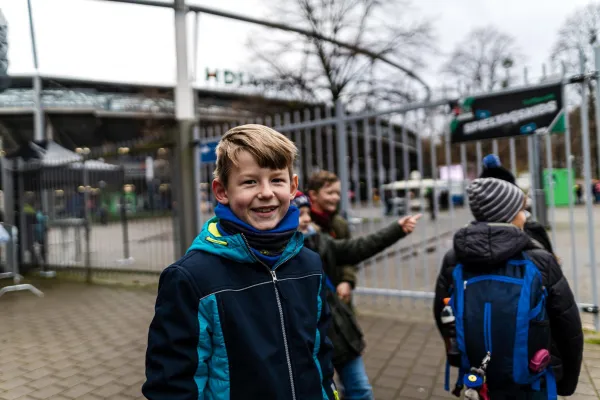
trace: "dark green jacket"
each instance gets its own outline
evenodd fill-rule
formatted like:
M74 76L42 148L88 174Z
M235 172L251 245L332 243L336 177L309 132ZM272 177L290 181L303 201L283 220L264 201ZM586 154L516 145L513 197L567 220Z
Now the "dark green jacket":
M334 234L333 239L351 239L351 233L348 221L338 214L336 214L332 220L332 230ZM352 262L343 265L342 270L342 276L338 284L342 282L348 282L351 286L353 290L356 285L357 276L358 268L356 264Z
M351 239L335 239L324 233L316 233L305 238L305 246L319 254L323 263L324 270L334 287L345 280L344 270L343 266L349 264L357 264L379 253L406 235L397 221L387 227L369 235ZM327 297L333 318L333 323L330 328L328 335L334 344L334 352L333 363L336 368L342 366L360 355L364 349L363 336L350 307L339 300L335 291L330 290Z

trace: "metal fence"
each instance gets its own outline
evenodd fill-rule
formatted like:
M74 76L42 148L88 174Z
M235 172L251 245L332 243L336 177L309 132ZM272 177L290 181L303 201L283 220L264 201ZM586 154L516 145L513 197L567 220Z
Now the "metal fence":
M116 272L157 275L175 259L174 215L171 197L171 149L163 147L140 151L135 143L125 143L108 148L94 149L82 148L73 153L53 142L40 144L32 143L23 146L13 155L2 159L2 184L4 199L4 220L19 227L19 244L17 259L23 272L38 268L43 275L51 277L57 272L68 271L84 274L89 281L95 276L106 276Z
M588 326L598 329L598 301L595 248L599 244L595 237L595 230L600 224L593 205L598 202L592 195L593 176L587 101L581 103L581 140L576 141L570 132L568 119L565 133L560 135L541 134L455 145L450 145L448 101L442 100L425 104L416 104L358 114L347 113L340 101L335 108L310 109L302 113L277 115L270 118L240 121L266 124L285 134L297 144L300 156L296 168L302 189L311 173L320 169L332 170L340 177L342 184L342 207L353 227L354 235L362 235L378 230L405 213L421 213L425 215L416 232L377 256L361 264L359 286L356 291L360 305L374 304L378 307L407 299L431 299L443 256L451 248L453 232L471 220L465 193L469 181L481 174L483 157L490 153L510 154L502 162L517 178L517 184L534 199L541 194L542 202L531 201L531 211L535 219L545 221L544 200L547 207L547 223L556 255L561 259L563 272L570 282L582 310L592 314L593 319L586 320ZM200 221L206 220L215 203L209 191L213 165L200 163L197 176L201 194ZM229 126L201 127L199 134L200 148L217 139ZM557 203L554 177L559 172L566 173L566 198ZM584 89L583 99L588 99L585 91L592 75L576 80ZM565 104L569 104L568 92L564 90ZM564 87L574 81L565 78ZM458 170L463 178L452 177ZM575 191L576 184L582 189Z
M598 243L594 231L599 224L592 195L593 165L600 171L600 85L596 84L596 160L591 153L587 85L595 74L577 81L581 88L580 141L570 134L568 125L565 134L560 136L543 135L488 141L452 146L447 139L447 99L358 114L347 113L341 101L334 108L324 107L253 120L236 121L228 126L203 124L198 128L194 187L198 190L198 228L211 214L215 203L210 190L213 164L200 162L202 150L234 124L252 122L273 126L293 139L301 152L296 169L302 186L313 171L325 169L335 172L342 182L342 209L352 223L355 236L372 232L397 219L399 214L432 210L436 219L425 216L416 232L381 254L360 265L359 300L362 304L388 305L399 299L430 299L442 257L450 247L453 232L471 219L465 199L465 188L469 181L480 174L483 155L509 149L509 158L502 160L518 178L518 184L537 199L543 190L537 171L545 169L545 176L553 177L558 169L566 170L567 202L556 206L554 178L547 180L548 223L555 251L583 309L594 313L594 328L599 330L596 249ZM120 271L157 274L180 255L177 234L184 218L171 198L173 157L168 148L132 152L130 144L116 146L117 154L98 150L84 151L77 157L64 153L50 164L22 159L2 160L5 221L19 228L18 264L25 268L39 265L45 273L55 270L85 271L87 276ZM185 40L185 13L190 10L294 32L345 47L342 43L305 30L192 5L183 8L183 0L171 4L149 1L147 5L174 8L177 43L178 85L175 91L178 99L191 99ZM43 137L40 80L39 75L35 79L36 138ZM177 103L176 118L181 122L192 118L191 101ZM543 202L532 201L533 218L545 221ZM451 171L461 171L463 179L453 179ZM35 41L32 36L34 58L37 64ZM581 188L580 192L573 191L576 182ZM129 4L134 0L112 0Z
M449 143L444 141L444 158L439 158L440 144L434 139L439 135L431 121L447 114L445 100L425 105L410 105L397 110L381 111L360 115L347 114L340 102L333 108L317 108L298 113L242 121L238 123L258 123L272 126L294 141L299 150L299 158L295 167L302 190L313 172L323 169L335 172L342 180L342 210L350 221L354 237L374 232L391 223L406 213L423 213L425 217L415 233L359 266L359 286L355 292L362 295L357 299L361 306L391 304L391 298L432 298L432 292L442 256L449 247L452 233L460 226L469 221L469 212L465 209L464 194L464 181L441 180L437 171L441 165L447 172L456 161L472 176L478 162L474 153L460 160L451 160ZM211 214L211 206L215 204L209 190L214 164L209 162L200 165L198 178L201 189L201 220L205 221ZM200 149L215 141L229 126L200 128ZM435 221L431 219L428 190L434 190Z
M582 112L566 120L573 123L578 117L583 134L576 138L567 129L564 135L540 135L471 143L454 146L448 140L448 101L444 100L356 114L347 112L339 101L334 108L322 107L299 112L211 125L203 122L196 131L195 186L198 190L198 228L212 213L215 202L210 189L214 162L201 163L203 149L235 125L253 122L272 126L296 142L300 155L296 167L302 189L312 173L322 168L335 172L342 181L342 210L350 221L356 236L373 232L396 220L401 214L421 212L425 215L416 232L360 266L358 300L363 306L393 304L401 299L430 299L443 255L450 248L453 232L471 219L464 190L469 181L481 173L483 155L490 153L509 153L502 162L518 177L517 182L528 193L540 193L529 171L545 170L545 176L553 176L557 170L567 171L567 187L581 186L582 197L574 190L567 190L568 200L556 206L554 180L548 180L548 223L553 244L582 309L593 312L597 328L596 228L599 224L592 196L592 160L587 102L582 103ZM53 271L78 271L88 278L123 272L148 275L155 282L158 273L180 256L178 249L177 224L185 215L177 215L177 207L172 199L173 151L167 146L149 146L145 143L124 143L107 148L70 151L50 142L44 149L33 143L15 156L2 158L2 185L4 196L5 222L19 227L18 261L23 271L37 267L49 277ZM543 219L539 203L532 202L532 212L536 218ZM585 100L589 75L581 83ZM462 177L456 180L453 174L458 171Z

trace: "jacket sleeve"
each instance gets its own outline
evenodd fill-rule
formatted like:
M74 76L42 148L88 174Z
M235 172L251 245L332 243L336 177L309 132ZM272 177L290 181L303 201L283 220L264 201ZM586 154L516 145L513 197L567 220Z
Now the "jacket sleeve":
M201 335L198 319L198 303L199 296L189 277L186 272L177 266L171 266L164 270L160 277L154 317L150 325L148 337L148 344L146 356L146 380L142 388L143 395L150 400L195 400L203 398L202 393L207 382L208 374L206 360L201 354L210 355L209 341L204 341L199 339ZM195 377L197 371L201 373L201 377Z
M578 307L570 287L559 265L551 254L545 253L542 261L547 268L548 295L547 306L550 322L552 339L558 349L563 368L563 377L557 383L558 395L563 396L570 396L575 392L580 374L583 355L583 331Z
M382 229L377 232L364 236L352 239L337 240L331 240L331 246L335 256L336 264L348 264L352 263L357 264L379 253L388 247L392 245L407 235L397 221L387 227Z
M441 321L441 313L444 306L443 299L451 296L452 274L456 263L453 250L449 250L444 256L439 274L436 282L433 308L435 323L441 335L444 339L448 336L448 332L446 332Z
M340 262L339 265L344 265L341 267L342 273L340 282L348 282L351 286L353 290L356 285L357 277L357 273L358 267L354 264L358 263L355 261L351 261L347 263ZM347 221L338 215L335 218L334 230L336 234L336 239L351 239L351 234L350 229Z
M332 361L333 357L333 345L327 334L332 321L331 312L326 298L327 292L325 280L325 275L323 275L319 296L319 300L321 312L319 316L318 324L317 328L319 332L319 348L317 356L322 378L322 387L326 394L329 400L333 400L339 398L333 393L337 391L334 382L334 369Z

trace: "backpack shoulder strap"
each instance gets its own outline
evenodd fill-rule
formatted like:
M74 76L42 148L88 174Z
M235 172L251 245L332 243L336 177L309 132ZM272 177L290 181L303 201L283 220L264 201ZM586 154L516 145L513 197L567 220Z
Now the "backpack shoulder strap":
M453 272L453 275L455 286L451 300L453 311L455 315L455 323L456 337L458 348L461 354L461 367L459 370L459 379L457 383L461 382L464 375L470 368L468 357L466 351L466 347L464 323L464 290L463 265L458 263Z

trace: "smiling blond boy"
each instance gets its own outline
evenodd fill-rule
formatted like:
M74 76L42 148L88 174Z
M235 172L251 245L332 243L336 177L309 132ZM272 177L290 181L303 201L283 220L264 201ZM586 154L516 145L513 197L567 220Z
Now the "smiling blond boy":
M334 399L338 396L333 384L332 347L326 336L330 318L326 300L323 273L319 255L303 247L303 236L298 230L299 210L290 205L298 186L298 180L292 169L297 153L294 143L280 133L261 125L243 125L230 130L222 137L217 149L217 161L212 189L218 202L215 212L216 216L208 221L184 257L166 269L161 275L155 315L150 327L146 364L147 380L143 387L143 394L150 400L211 399Z

